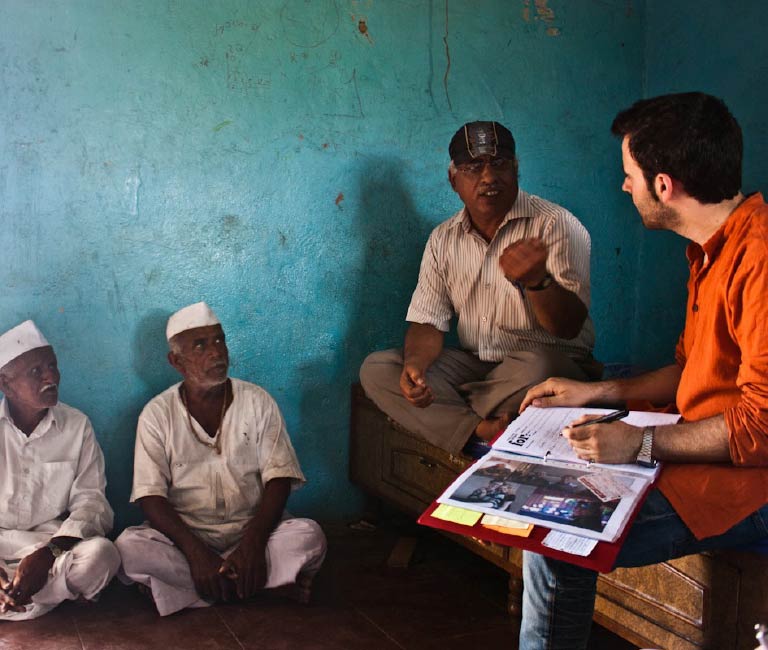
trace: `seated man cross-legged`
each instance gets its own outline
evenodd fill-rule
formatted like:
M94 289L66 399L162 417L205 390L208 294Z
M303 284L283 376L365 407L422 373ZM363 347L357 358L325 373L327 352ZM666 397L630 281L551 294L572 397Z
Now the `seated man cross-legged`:
M123 559L123 581L135 581L149 589L159 613L164 616L188 607L203 607L215 602L250 598L259 590L295 584L298 599L307 600L311 581L323 561L326 547L324 533L313 520L288 517L284 510L290 491L305 482L277 404L260 386L228 377L229 357L220 321L205 303L196 303L180 310L167 321L168 360L184 379L150 401L140 416L137 431L132 501L138 502L148 522L125 530L116 542Z
M403 350L375 351L364 362L359 376L364 389L377 406L404 427L452 454L461 450L473 434L487 441L510 422L528 388L553 374L580 379L599 378L603 367L593 359L594 330L588 314L590 235L568 210L519 189L514 136L497 122L471 122L459 129L450 142L449 183L465 205L458 213L433 230L424 251L418 281L406 318L409 323ZM444 336L454 315L458 317L458 333L461 349L444 347Z
M113 513L105 497L104 458L88 419L83 413L58 401L59 371L54 350L32 321L28 320L0 336L0 390L6 395L0 403L0 615L0 621L33 619L49 611L65 600L94 599L117 572L120 562L118 551L104 536L112 527Z

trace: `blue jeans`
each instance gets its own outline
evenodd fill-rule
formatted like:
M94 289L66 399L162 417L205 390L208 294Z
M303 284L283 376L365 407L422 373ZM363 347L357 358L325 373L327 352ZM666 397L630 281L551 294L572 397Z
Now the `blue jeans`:
M586 648L593 615L597 581L597 572L530 552L524 552L523 573L523 613L519 650L580 650ZM709 550L746 545L768 536L768 504L721 535L697 540L683 522L663 495L657 490L652 490L642 507L617 558L615 567L634 567L654 564L670 559Z

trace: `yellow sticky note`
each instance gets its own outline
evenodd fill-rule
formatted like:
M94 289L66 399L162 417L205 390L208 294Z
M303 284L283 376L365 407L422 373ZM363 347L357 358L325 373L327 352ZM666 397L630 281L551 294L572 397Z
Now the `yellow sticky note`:
M444 504L440 504L433 512L431 516L442 520L469 526L473 526L482 517L482 513Z

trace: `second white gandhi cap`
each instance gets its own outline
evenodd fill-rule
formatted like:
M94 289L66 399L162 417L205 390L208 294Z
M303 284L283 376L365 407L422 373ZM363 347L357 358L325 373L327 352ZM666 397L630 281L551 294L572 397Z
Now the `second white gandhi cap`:
M169 319L167 324L166 333L167 340L169 341L176 335L184 331L195 328L221 324L216 315L208 305L204 302L199 302L183 308L174 313Z
M27 320L6 332L0 336L0 369L24 353L37 348L49 346L49 343L32 320Z

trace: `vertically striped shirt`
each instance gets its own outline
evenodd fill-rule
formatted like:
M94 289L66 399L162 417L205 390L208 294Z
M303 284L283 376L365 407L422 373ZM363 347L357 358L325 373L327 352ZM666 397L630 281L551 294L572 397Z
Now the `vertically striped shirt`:
M594 343L594 328L588 315L578 336L571 340L560 339L547 332L538 322L526 294L505 278L499 263L500 256L509 245L521 239L540 237L548 247L547 270L559 285L577 295L588 308L590 304L589 271L591 242L588 232L571 213L560 206L521 191L490 244L474 229L465 208L434 229L425 248L417 284L406 317L406 321L431 325L447 333L452 316L458 316L458 333L461 345L484 361L500 362L510 352L543 348L558 350L577 361L589 359Z

